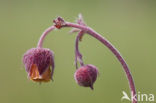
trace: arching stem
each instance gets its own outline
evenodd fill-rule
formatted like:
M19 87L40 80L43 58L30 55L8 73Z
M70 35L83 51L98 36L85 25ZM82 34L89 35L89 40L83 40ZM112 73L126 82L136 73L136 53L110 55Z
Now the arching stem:
M68 22L67 21L65 25L62 26L65 27L72 27L77 28L83 31L84 31L98 40L107 47L108 47L108 48L117 58L123 67L124 70L126 74L127 78L129 82L129 86L131 90L132 96L135 98L132 98L132 103L137 103L137 99L136 94L135 86L132 76L128 67L128 66L118 50L105 38L101 36L101 35L97 33L92 29L88 27L81 25Z
M40 48L42 48L43 42L45 38L48 33L55 29L55 26L51 26L45 30L42 34L38 42L38 43L37 47Z

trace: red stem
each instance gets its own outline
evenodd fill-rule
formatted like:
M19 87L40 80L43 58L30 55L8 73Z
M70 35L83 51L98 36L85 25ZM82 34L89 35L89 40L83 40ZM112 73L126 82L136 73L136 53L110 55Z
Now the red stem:
M76 38L75 45L75 61L76 69L78 69L77 61L79 61L80 65L83 66L85 64L83 62L81 53L80 53L78 48L80 47L78 47L80 38L84 33L83 31L80 31L77 36Z
M48 33L55 29L55 26L51 26L45 30L42 34L38 42L38 43L37 47L42 48L43 42L45 38Z
M92 29L88 27L85 26L72 23L66 22L66 25L63 27L72 27L80 29L84 31L92 36L98 40L102 43L107 47L108 47L111 52L115 55L123 67L124 70L126 74L127 78L129 82L129 86L133 97L134 96L136 97L134 98L133 98L132 103L137 103L137 99L136 94L135 85L130 71L128 67L128 66L118 50L105 38L101 36L101 35L97 33Z

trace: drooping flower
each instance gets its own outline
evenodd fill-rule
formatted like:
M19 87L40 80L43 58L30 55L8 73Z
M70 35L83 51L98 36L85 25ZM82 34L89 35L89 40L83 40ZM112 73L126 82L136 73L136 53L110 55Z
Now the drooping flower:
M42 48L33 48L29 50L24 54L23 58L23 62L25 66L25 68L28 74L29 79L30 79L37 82L47 82L51 80L53 75L54 69L54 57L53 53L50 49Z
M94 65L88 64L84 66L82 66L78 69L76 71L74 75L74 77L76 81L80 86L89 87L92 89L93 89L93 85L96 80L98 74L98 70Z

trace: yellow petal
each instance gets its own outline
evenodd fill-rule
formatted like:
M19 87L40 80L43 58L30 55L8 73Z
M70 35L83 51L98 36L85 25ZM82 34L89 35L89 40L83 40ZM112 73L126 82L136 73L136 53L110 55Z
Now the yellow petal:
M51 80L51 73L50 67L49 65L48 69L46 69L46 71L41 75L39 75L39 72L36 64L33 64L30 71L30 79L36 82L47 82Z

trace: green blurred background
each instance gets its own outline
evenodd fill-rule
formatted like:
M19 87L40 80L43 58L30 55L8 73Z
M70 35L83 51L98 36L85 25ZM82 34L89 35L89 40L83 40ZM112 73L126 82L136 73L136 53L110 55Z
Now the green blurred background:
M82 13L87 24L109 40L110 40L121 53L127 62L130 68L136 84L137 91L148 94L152 93L156 95L156 68L155 64L156 60L156 17L156 0L0 0L0 82L0 103L130 103L130 101L125 100L121 102L122 92L123 90L130 94L128 83L122 68L120 64L112 53L98 41L88 35L85 35L83 41L80 45L80 50L83 55L84 62L87 63L96 65L99 69L100 74L94 86L94 92L88 88L84 88L77 85L73 77L75 71L74 60L74 45L76 34L71 35L67 32L72 28L66 28L52 32L47 36L43 46L54 51L56 67L54 77L54 82L44 83L40 85L27 79L27 73L26 73L22 63L22 55L29 49L36 46L39 38L43 31L52 24L52 20L61 15L66 21L74 22L78 14Z

